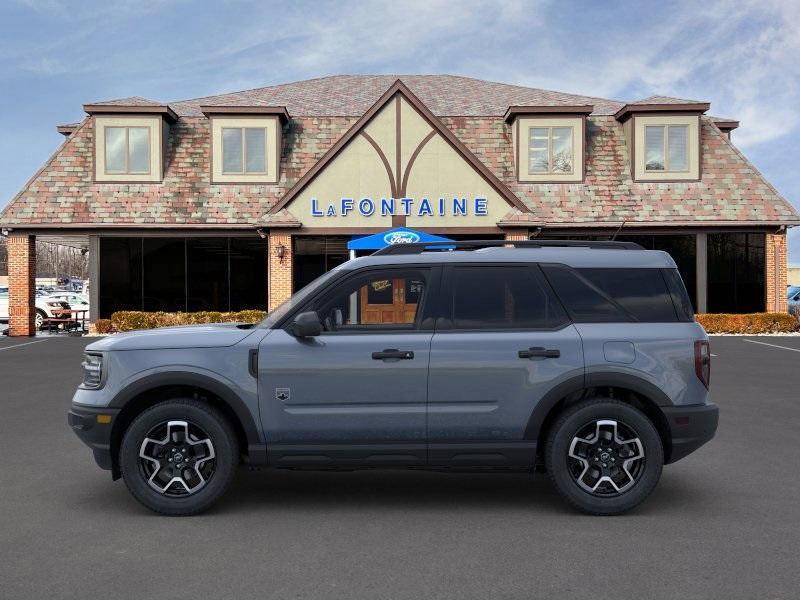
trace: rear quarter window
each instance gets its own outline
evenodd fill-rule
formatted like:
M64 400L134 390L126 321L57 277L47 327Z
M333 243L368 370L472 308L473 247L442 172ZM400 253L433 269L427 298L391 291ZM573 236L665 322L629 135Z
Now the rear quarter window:
M579 273L614 300L635 317L636 320L646 322L676 322L677 317L671 294L660 269L644 268L618 269L594 268L596 269L578 269Z
M672 294L660 269L642 268L592 268L574 269L561 265L546 265L543 269L559 297L575 322L674 322L679 320Z

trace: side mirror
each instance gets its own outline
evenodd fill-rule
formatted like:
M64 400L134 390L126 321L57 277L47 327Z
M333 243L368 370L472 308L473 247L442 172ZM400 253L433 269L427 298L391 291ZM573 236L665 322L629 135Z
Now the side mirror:
M291 334L299 338L312 337L319 336L322 331L322 326L319 317L315 311L311 311L298 314L290 327Z

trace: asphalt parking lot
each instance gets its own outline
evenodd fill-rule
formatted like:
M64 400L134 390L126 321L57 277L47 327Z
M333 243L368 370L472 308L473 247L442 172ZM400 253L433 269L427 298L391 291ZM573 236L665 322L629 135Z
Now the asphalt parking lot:
M267 472L241 471L227 497L210 512L193 518L158 518L136 503L121 482L95 467L89 452L66 426L65 413L78 380L81 350L90 340L70 338L0 338L0 538L4 560L0 562L0 598L322 598L326 599L511 598L797 598L797 557L800 550L800 479L797 475L797 443L800 415L800 337L714 337L712 392L722 411L718 437L700 451L665 469L660 485L648 501L630 515L601 518L578 515L560 501L544 476L451 474L380 471L345 473Z

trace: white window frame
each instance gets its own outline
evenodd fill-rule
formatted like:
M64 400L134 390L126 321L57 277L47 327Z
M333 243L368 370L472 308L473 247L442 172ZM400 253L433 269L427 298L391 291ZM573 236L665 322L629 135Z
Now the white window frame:
M512 124L512 138L515 150L515 168L519 183L583 183L585 174L586 130L586 122L585 115L550 115L519 115ZM572 169L571 173L559 172L546 172L529 173L530 155L529 148L530 128L571 128L572 136ZM548 169L552 168L550 164L552 159L548 157ZM550 148L547 152L552 155ZM550 132L547 139L551 138Z
M575 133L574 126L568 125L536 125L534 124L527 128L528 136L528 152L527 171L529 176L550 175L573 175L575 171L575 150L573 141ZM571 169L568 171L553 171L553 130L557 128L560 129L570 129L570 161ZM531 149L530 137L534 129L546 129L548 141L547 144L547 151L548 167L546 171L531 171L530 167L531 157Z
M644 136L645 142L644 155L644 169L646 173L686 173L690 171L691 162L690 157L690 132L691 126L687 124L651 124L644 126ZM682 169L670 169L669 146L670 129L679 127L685 129L686 133L685 138L686 168ZM660 128L664 130L662 145L662 149L664 169L649 169L647 166L647 148L646 144L647 136L647 130L653 128Z
M273 115L213 115L209 117L210 123L211 145L210 175L212 184L270 184L279 182L280 171L281 125L278 117ZM223 129L264 129L265 141L265 171L261 172L243 171L233 172L223 171L224 165L223 142ZM246 153L242 147L242 169L246 169ZM245 137L243 133L241 143L245 145Z
M163 158L165 150L165 140L168 136L168 127L162 116L140 115L126 115L97 115L92 117L93 127L94 181L98 183L162 183L164 170ZM110 127L133 128L148 128L149 137L149 170L145 172L136 172L130 173L107 170L106 159L107 154L105 142L106 138L105 130ZM128 141L126 133L126 146Z
M697 114L635 114L624 125L626 138L632 146L631 163L633 180L637 182L660 182L697 181L701 179L701 156L702 151L700 134L702 128L701 117ZM673 125L687 125L687 155L688 169L679 171L659 170L646 170L646 147L645 128L649 126L669 126Z
M104 171L105 175L150 175L151 171L151 159L152 153L151 140L152 134L151 127L147 125L108 125L103 128L104 144ZM142 129L147 131L147 162L148 166L146 171L130 171L130 139L129 134L131 129ZM125 144L124 148L125 170L108 170L109 157L108 153L107 132L111 129L123 129L125 132Z
M223 161L221 169L222 175L266 175L269 171L269 145L269 131L267 127L263 126L221 126L221 132L220 141L222 145L222 157ZM251 171L247 170L247 155L246 132L249 129L261 130L263 135L264 149L264 170L256 171ZM241 144L242 170L236 171L229 171L224 169L224 157L225 147L224 134L226 130L239 130L241 133Z

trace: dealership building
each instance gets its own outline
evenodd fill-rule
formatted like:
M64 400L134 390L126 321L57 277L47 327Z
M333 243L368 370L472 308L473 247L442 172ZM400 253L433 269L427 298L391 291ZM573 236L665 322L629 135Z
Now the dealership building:
M118 310L180 311L273 308L319 274L349 259L353 240L389 230L401 231L387 241L429 234L455 239L619 239L670 252L681 271L697 312L786 311L786 229L800 223L800 216L735 146L736 120L709 116L709 102L658 96L628 102L569 94L446 75L328 77L170 103L136 97L85 104L86 117L79 123L58 126L66 140L1 213L0 224L8 238L11 335L33 335L36 239L86 248L89 253L92 319L106 318ZM375 301L403 303L402 293Z

